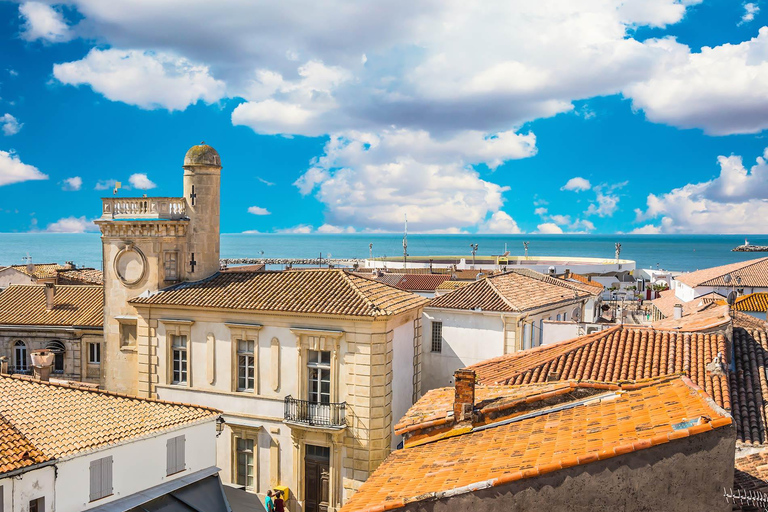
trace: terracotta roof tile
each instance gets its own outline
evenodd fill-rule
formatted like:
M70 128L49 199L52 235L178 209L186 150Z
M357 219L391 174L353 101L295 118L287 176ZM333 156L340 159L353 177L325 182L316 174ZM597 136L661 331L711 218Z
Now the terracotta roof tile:
M756 453L741 457L736 458L735 462L734 483L734 488L748 491L757 491L765 493L768 492L768 450L764 449Z
M439 497L445 493L456 494L534 477L564 468L622 455L730 425L732 419L686 378L676 377L629 386L617 393L605 392L608 399L574 403L574 407L556 411L541 409L538 415L525 415L516 420L488 424L481 428L465 429L436 441L392 452L352 498L342 507L342 512L382 511L403 508L407 503ZM687 428L678 424L685 421L693 421L694 425Z
M439 285L451 278L451 276L446 274L404 274L395 286L403 290L416 291L425 291L434 292Z
M34 269L30 272L28 270L26 265L12 265L11 267L27 275L40 279L56 277L56 271L60 269L64 269L67 268L56 263L45 263L41 264L34 264Z
M45 285L11 285L0 293L0 325L35 325L58 326L82 326L99 327L103 326L104 306L104 293L103 286L85 285L57 285L55 289L54 306L50 311L46 311L45 291Z
M0 415L45 457L57 458L74 453L120 442L217 416L220 412L210 408L143 399L88 389L42 382L27 378L0 375Z
M659 297L651 301L651 304L657 308L664 317L674 317L674 306L679 303L683 308L683 315L688 315L710 307L714 301L710 299L710 295L699 297L691 301L685 302L676 297L674 290L665 290L659 293Z
M577 286L572 283L527 269L518 269L506 273L484 278L471 284L440 296L432 300L430 306L449 309L480 309L485 311L520 312L552 304L595 295L598 291L591 287L592 291L585 291L583 286Z
M653 323L653 328L658 329L674 329L689 332L704 331L723 327L731 321L728 306L720 306L710 302L705 305L701 310L688 314L684 313L683 317L678 319L669 317Z
M735 284L736 277L741 277L741 282L740 286L751 287L768 287L768 257L759 258L701 270L680 275L674 279L691 287L704 286L730 286ZM730 274L733 280L731 284L725 283L724 276Z
M375 317L395 315L426 304L429 299L338 269L326 269L254 272L221 272L201 281L178 284L147 296L140 296L128 301L135 304L157 304L246 310Z
M20 432L0 413L0 477L4 473L30 466L50 460L50 457L44 455Z
M449 291L466 286L472 283L471 281L453 281L449 280L443 282L437 286L436 290L447 290Z
M739 296L735 301L732 307L735 310L745 312L766 313L768 310L768 292L756 292L750 294ZM726 304L725 300L721 299L717 304Z
M84 269L77 269L57 270L57 284L62 285L77 285L88 284L103 285L103 272L92 268Z

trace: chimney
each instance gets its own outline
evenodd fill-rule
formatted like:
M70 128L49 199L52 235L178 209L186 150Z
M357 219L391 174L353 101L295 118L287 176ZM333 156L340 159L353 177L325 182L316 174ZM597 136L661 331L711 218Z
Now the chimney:
M75 264L71 261L66 261L64 267L68 270L72 270L76 269L76 268Z
M8 357L6 356L0 356L0 374L5 374L6 376L9 372L9 364Z
M41 381L48 381L53 367L55 355L52 351L45 349L35 350L30 353L33 369L33 374L35 378Z
M53 283L45 283L44 294L45 292L46 311L51 311L54 307L54 299L56 291L55 284Z
M456 370L454 374L455 388L455 398L453 408L455 422L461 422L467 420L471 420L475 398L475 386L476 376L475 371L465 368Z
M674 307L674 318L677 319L681 319L683 315L683 306L680 304L675 304Z

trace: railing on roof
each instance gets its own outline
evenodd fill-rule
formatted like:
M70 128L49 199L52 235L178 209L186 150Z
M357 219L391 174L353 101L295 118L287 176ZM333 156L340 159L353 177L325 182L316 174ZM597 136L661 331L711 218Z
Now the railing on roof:
M285 399L284 420L287 422L319 427L325 427L339 429L346 427L346 421L345 417L346 407L346 402L338 403L319 403L296 399L288 395Z
M103 207L102 210L102 219L168 219L172 220L186 218L186 202L184 198L164 197L143 197L141 198L102 198Z

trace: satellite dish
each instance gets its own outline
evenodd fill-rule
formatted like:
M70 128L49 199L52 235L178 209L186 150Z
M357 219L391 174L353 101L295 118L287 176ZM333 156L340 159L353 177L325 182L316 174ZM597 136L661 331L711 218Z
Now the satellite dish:
M573 309L571 317L576 321L578 322L581 318L581 309L577 307Z
M729 293L727 297L727 301L728 305L733 306L735 302L737 295L736 293L732 291L732 292Z
M730 274L726 274L723 278L723 279L726 284L730 284L732 279L731 275Z

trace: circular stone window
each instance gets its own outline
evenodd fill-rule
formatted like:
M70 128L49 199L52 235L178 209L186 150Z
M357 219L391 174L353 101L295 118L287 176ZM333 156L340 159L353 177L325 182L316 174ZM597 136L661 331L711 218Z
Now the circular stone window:
M140 282L144 277L147 265L145 256L139 249L132 245L128 245L119 252L116 257L114 262L115 272L119 279L127 286L133 286Z

